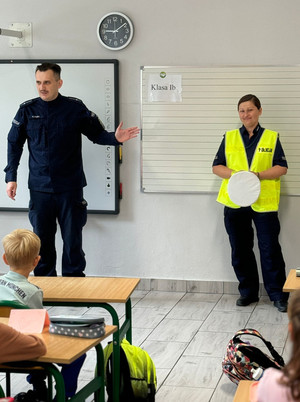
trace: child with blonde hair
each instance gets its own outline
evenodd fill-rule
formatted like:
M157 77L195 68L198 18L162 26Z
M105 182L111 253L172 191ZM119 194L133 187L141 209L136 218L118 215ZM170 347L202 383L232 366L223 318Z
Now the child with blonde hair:
M39 237L31 231L26 229L16 229L2 239L3 246L4 250L3 259L10 269L8 273L0 277L0 294L1 300L13 301L17 301L33 309L43 309L43 293L41 289L28 281L29 274L33 271L40 259L39 255L41 244ZM75 394L77 387L78 375L86 357L86 353L72 363L67 365L62 365L61 373L64 379L66 394L68 398ZM45 375L42 371L41 373L34 373L26 378L33 385L34 391L34 396L43 401L46 400L47 391L45 381Z
M28 281L29 274L34 270L40 259L39 255L41 244L39 237L31 231L26 229L16 229L2 239L4 251L3 258L4 262L9 266L9 272L6 274L0 277L0 292L2 300L13 301L17 301L31 308L38 309L43 309L43 293L41 289Z

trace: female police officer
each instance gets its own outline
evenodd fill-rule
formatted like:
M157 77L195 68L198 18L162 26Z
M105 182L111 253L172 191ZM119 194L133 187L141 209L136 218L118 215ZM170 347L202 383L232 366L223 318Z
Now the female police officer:
M238 101L238 113L243 126L239 129L226 132L213 163L213 173L217 175L223 179L217 201L225 205L224 212L224 220L232 250L232 264L239 283L240 298L235 302L239 306L245 306L258 301L259 285L259 279L256 260L253 250L254 240L253 221L256 227L262 272L265 287L270 299L279 311L286 312L288 294L281 292L286 278L285 273L285 265L278 239L280 228L278 217L278 212L280 189L280 176L287 174L287 164L283 150L278 137L278 133L262 128L259 123L259 118L262 113L260 101L255 95L247 94ZM227 189L228 182L232 174L240 170L250 170L261 180L261 191L258 200L249 207L239 207L230 200Z

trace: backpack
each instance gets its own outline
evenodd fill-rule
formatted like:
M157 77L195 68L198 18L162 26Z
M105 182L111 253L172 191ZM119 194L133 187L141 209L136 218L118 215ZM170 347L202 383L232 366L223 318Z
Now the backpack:
M120 346L120 402L143 401L154 402L157 385L156 369L154 364L148 353L141 348L130 344L126 339L122 339ZM108 402L112 401L112 362L113 344L111 341L104 349L105 380L108 397Z
M228 376L230 380L236 384L238 384L240 380L255 380L253 377L253 371L259 368L264 370L270 367L278 369L282 368L285 364L283 359L274 348L270 342L264 339L262 335L255 329L246 328L239 330L229 342L225 355L222 362L222 371ZM240 337L244 335L251 335L260 338L267 347L273 357L269 356L256 347L251 345L249 341L243 341Z

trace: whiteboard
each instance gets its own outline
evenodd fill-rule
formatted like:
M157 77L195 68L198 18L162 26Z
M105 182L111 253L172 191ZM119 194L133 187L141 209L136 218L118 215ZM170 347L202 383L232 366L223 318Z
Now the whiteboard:
M119 122L118 77L118 60L0 60L0 86L1 90L0 101L0 159L2 163L2 171L3 177L0 195L0 210L24 211L28 209L29 198L28 181L28 153L26 142L18 171L18 185L16 198L14 202L7 196L4 170L7 160L7 135L10 129L12 121L21 103L27 100L38 96L35 84L35 69L37 65L47 61L54 62L60 65L62 69L61 77L63 81L63 85L60 90L61 95L75 97L81 99L90 110L97 114L107 131L114 131ZM108 213L115 214L119 213L119 174L118 147L110 146L100 146L91 142L83 134L82 139L82 148L84 170L88 184L84 189L84 196L88 203L88 213Z
M250 93L255 94L261 100L263 112L259 122L263 127L278 132L288 161L288 174L281 179L281 194L300 196L300 66L252 66L214 67L153 67L142 66L141 71L141 116L142 160L141 189L145 192L168 192L207 193L218 192L222 180L212 173L212 163L225 132L242 126L237 111L238 100L244 95ZM181 80L181 95L174 99L163 96L154 98L149 95L149 82L153 82L155 77L162 76L175 83Z

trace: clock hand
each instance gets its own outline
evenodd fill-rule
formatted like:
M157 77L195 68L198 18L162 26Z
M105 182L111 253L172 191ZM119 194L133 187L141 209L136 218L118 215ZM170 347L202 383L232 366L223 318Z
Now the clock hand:
M127 24L125 23L123 24L113 32L118 32L119 28L120 29L125 25Z

